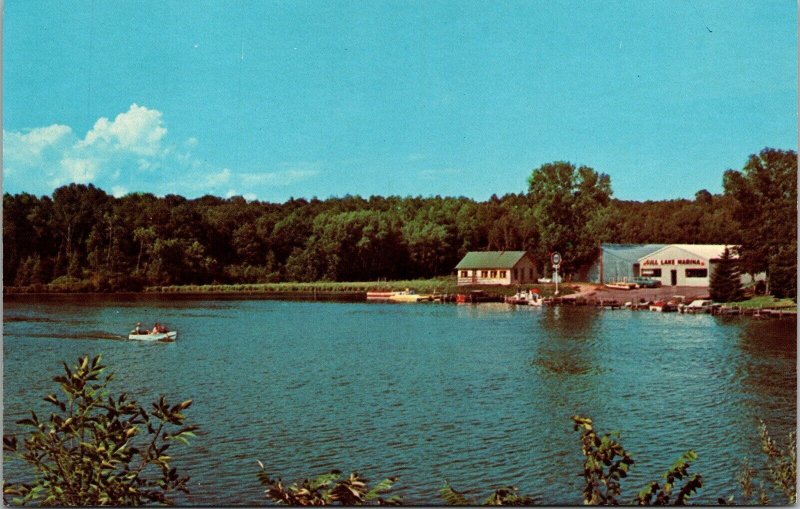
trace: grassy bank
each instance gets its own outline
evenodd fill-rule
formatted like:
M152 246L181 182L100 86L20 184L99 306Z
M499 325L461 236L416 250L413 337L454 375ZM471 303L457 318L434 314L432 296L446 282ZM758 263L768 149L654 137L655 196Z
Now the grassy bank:
M145 292L162 293L315 293L341 293L379 291L400 291L408 289L415 291L420 294L449 294L462 293L474 290L482 290L492 294L501 295L512 295L516 292L517 286L483 285L457 286L455 277L439 277L441 278L407 280L358 282L311 282L307 283L293 282L252 284L208 285L179 285L146 287ZM537 287L544 296L551 296L556 288L550 284L525 285L525 288ZM574 293L573 288L563 284L559 286L561 296Z
M790 311L797 311L797 304L791 299L781 299L770 296L756 296L747 300L739 302L729 302L724 304L725 306L732 307L739 307L745 309L778 309Z

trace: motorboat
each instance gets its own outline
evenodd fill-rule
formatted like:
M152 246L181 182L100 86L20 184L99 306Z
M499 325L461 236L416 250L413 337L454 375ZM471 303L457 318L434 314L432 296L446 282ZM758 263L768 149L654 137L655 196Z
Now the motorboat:
M146 333L136 334L131 332L128 337L129 340L150 341L155 341L168 342L175 341L177 337L177 331L166 331L168 332Z
M529 293L526 291L518 291L512 296L507 296L504 301L509 304L522 305L527 305L528 301Z
M513 296L506 297L505 302L510 304L521 305L541 306L543 301L541 295L535 290L528 290L526 291L519 291Z
M687 304L683 304L679 305L679 311L683 313L693 314L702 313L710 313L713 301L709 299L697 299Z
M625 281L617 281L611 282L605 284L604 286L611 289L627 290L631 290L637 287L636 283Z
M457 304L466 304L471 303L471 304L491 302L502 302L502 297L489 295L482 290L471 290L468 294L464 293L458 293L455 300Z
M671 301L655 301L649 305L649 310L657 312L677 312L678 308L677 304Z
M383 291L367 292L367 300L373 300L404 303L412 303L429 301L433 301L433 296L428 294L417 294L414 290L407 289L404 291Z
M530 297L528 301L528 305L531 306L542 306L544 299L538 292L534 291L530 293Z

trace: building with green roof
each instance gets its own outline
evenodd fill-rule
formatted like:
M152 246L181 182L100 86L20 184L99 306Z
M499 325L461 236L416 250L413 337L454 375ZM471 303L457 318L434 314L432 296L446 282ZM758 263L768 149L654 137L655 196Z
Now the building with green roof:
M466 254L456 267L458 285L474 285L478 284L495 285L506 285L529 284L535 283L538 277L535 261L527 251L488 251L478 252L474 251Z

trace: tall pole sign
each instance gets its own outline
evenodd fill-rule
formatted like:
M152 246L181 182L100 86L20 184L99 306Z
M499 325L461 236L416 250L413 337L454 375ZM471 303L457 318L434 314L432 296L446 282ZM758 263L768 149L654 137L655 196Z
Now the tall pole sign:
M555 273L554 274L556 287L555 285L555 295L558 296L559 294L558 285L559 281L558 270L562 260L561 256L558 252L554 252L551 257L552 265L554 269Z

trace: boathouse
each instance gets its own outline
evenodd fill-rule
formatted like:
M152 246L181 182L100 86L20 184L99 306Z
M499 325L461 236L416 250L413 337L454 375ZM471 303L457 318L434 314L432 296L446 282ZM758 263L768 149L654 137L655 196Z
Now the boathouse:
M640 275L661 281L663 286L681 286L708 287L710 283L710 276L713 272L726 247L730 249L734 246L718 245L671 244L644 256L639 259ZM730 253L735 258L736 254Z
M647 277L660 281L663 286L676 286L709 287L710 278L726 246L731 250L732 257L737 258L733 250L737 246L721 244L602 244L598 258L588 269L585 280L598 284L622 281L638 276ZM754 275L741 274L741 283L747 285L766 278L765 273Z
M586 275L578 274L579 279L598 284L620 281L640 275L639 259L667 246L666 244L610 244L601 244L599 256L588 269Z
M466 254L456 267L458 285L473 285L477 284L494 285L504 285L531 284L536 282L538 275L533 257L526 251L492 251L476 252L472 251Z

